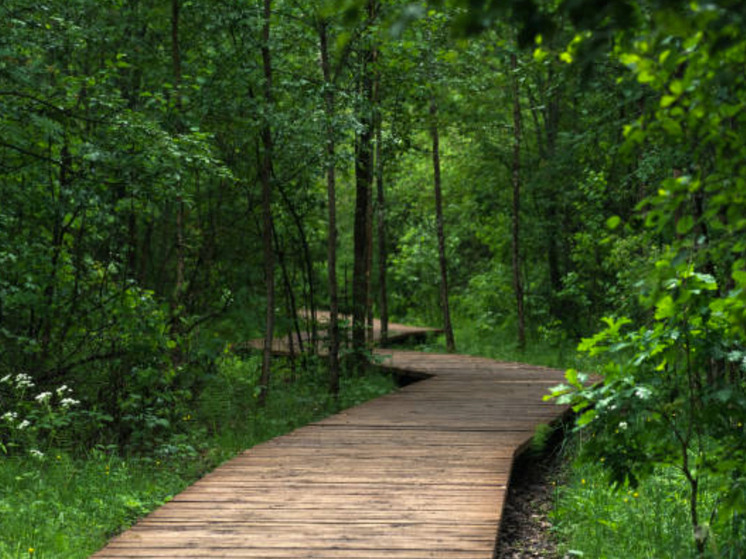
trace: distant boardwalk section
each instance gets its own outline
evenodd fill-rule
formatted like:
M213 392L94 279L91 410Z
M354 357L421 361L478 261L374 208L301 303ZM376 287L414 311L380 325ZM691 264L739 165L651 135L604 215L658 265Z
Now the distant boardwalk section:
M530 439L537 424L554 421L564 409L541 401L548 388L564 379L560 371L461 355L446 355L393 350L377 350L383 367L429 375L428 379L254 447L210 473L93 556L98 558L145 557L189 557L363 559L422 559L427 558L492 559L513 458Z

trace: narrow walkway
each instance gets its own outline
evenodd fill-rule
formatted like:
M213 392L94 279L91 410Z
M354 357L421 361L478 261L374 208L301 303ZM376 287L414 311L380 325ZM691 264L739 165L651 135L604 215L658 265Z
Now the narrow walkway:
M383 367L433 376L387 395L259 445L219 467L93 555L97 558L146 557L185 557L371 559L422 559L427 558L492 559L514 455L530 440L536 426L556 419L564 409L541 401L548 387L563 380L561 371L461 355L445 355L393 350L378 350Z

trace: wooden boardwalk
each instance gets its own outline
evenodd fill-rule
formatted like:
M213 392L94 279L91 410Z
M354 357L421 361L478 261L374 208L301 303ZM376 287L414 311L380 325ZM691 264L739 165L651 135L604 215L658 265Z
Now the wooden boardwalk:
M548 388L564 379L560 371L461 355L445 355L393 350L377 350L383 367L432 377L252 448L210 473L95 554L95 558L150 557L187 557L363 559L492 559L513 458L531 438L536 425L557 419L564 409L541 401Z

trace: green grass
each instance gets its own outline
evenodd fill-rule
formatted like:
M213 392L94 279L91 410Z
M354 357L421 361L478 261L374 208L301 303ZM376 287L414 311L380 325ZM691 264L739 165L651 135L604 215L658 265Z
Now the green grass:
M568 462L565 479L556 481L555 506L551 516L554 532L559 542L560 556L600 559L683 559L697 557L692 534L687 486L681 473L671 468L660 468L650 477L645 479L635 488L627 486L615 488L609 487L600 458L597 463L573 461ZM746 555L746 527L742 518L730 523L726 529L711 531L706 557L711 558L736 559ZM713 503L712 494L704 493L703 509L709 512Z
M42 458L5 458L0 464L0 518L0 557L86 557L105 543L108 538L133 523L136 519L164 502L170 496L184 488L189 480L196 476L199 468L185 466L183 460L150 461L141 459L124 459L101 450L94 450L88 457L75 459L64 453L48 453Z
M58 558L71 559L87 557L105 544L109 538L127 528L139 518L169 499L203 474L244 449L345 408L392 391L396 385L391 377L375 371L363 377L342 379L339 404L328 397L323 367L313 367L295 376L279 360L266 407L259 410L243 373L254 371L253 364L246 369L246 360L231 359L207 385L194 403L193 413L185 415L179 433L138 456L121 457L114 448L99 447L78 455L47 449L43 456L21 455L0 457L0 558Z
M683 485L669 474L662 473L646 481L636 488L624 487L614 491L607 485L601 465L575 464L566 485L557 488L556 506L551 516L561 543L562 555L589 557L594 559L615 558L680 558L693 557L694 553L687 507L687 498L681 491Z
M538 335L528 336L526 347L522 350L518 349L516 334L509 330L490 330L480 329L471 323L462 320L455 326L454 333L457 353L461 354L482 356L502 361L519 362L562 369L582 367L585 362L576 350L577 343L559 335ZM430 337L426 342L411 346L414 349L429 352L446 352L445 335Z

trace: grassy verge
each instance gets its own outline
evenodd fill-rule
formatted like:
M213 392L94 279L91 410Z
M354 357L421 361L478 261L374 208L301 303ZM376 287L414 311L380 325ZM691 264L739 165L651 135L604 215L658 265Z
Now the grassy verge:
M60 558L71 559L87 557L105 544L110 537L123 530L220 463L244 449L335 412L389 392L396 387L391 377L374 371L364 377L343 379L338 405L329 398L322 370L296 376L281 365L274 378L266 408L258 410L251 399L252 375L246 376L246 360L233 359L209 381L193 404L193 412L184 416L184 423L178 435L136 456L121 456L115 447L98 446L85 452L65 452L54 450L0 458L0 558Z
M577 461L570 450L564 478L556 482L555 505L551 517L554 533L558 540L561 557L581 557L597 559L630 558L681 559L697 557L689 512L689 495L682 473L672 468L660 468L636 487L627 486L611 487L607 481L601 458L595 463ZM744 557L746 550L746 519L734 519L723 527L712 527L705 557L731 559ZM703 488L702 503L708 511L713 505L713 493ZM569 446L578 445L575 438Z
M481 330L469 322L462 321L456 327L454 333L457 353L492 358L500 361L519 362L562 369L569 368L582 368L581 356L576 351L577 343L559 335L537 335L527 340L526 346L522 351L517 347L516 336L513 332L505 330ZM406 345L411 348L427 352L446 352L445 335L431 336L424 343Z

